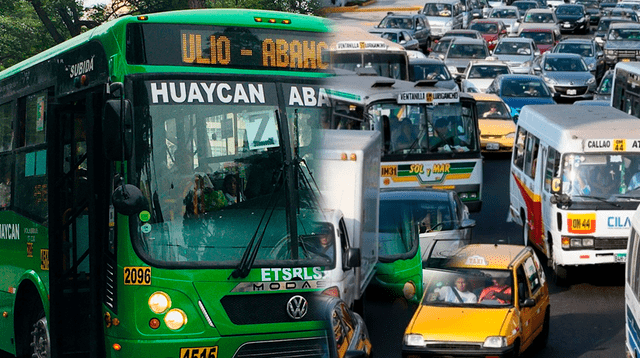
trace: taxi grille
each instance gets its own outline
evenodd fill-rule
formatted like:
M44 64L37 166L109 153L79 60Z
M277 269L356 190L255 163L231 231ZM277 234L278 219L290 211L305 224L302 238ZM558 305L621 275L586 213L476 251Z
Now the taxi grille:
M320 337L316 338L300 338L293 340L284 340L261 342L250 342L240 347L233 358L254 358L258 357L263 358L303 358L307 357L312 358L323 357L328 356L328 343L326 337Z
M466 343L444 342L439 342L437 343L427 343L427 348L437 350L441 349L448 350L478 350L482 349L482 343Z
M606 250L623 249L627 249L627 242L628 238L624 237L617 238L595 238L594 243L596 250Z

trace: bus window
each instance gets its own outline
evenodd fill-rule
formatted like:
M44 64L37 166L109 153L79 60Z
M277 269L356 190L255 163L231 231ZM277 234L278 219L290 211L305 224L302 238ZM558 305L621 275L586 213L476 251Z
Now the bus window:
M628 248L628 264L626 268L627 272L627 283L632 287L637 284L637 280L635 278L635 273L634 269L638 266L637 257L637 248L636 246L638 242L638 234L635 228L633 226L629 237Z
M551 184L553 178L557 175L559 169L560 159L560 155L554 148L550 147L548 149L549 154L548 154L544 173L544 189L546 192L550 192Z
M13 101L2 105L0 105L0 151L7 151L13 149L13 141L14 137L13 126L13 118L12 107Z
M525 169L524 167L525 174L532 178L535 178L535 173L538 154L539 143L539 139L533 135L529 134L528 136L526 156L525 157Z
M523 128L519 127L515 142L514 148L515 154L513 160L514 160L514 164L518 169L522 170L524 162L525 144L527 133Z

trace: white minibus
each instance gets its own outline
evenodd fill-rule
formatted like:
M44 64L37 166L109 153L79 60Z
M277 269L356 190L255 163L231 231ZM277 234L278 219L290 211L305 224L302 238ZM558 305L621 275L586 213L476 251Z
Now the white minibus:
M625 263L632 215L640 202L640 122L637 118L611 107L558 105L530 105L523 108L518 121L511 162L509 219L523 226L523 243L533 245L546 254L558 280L567 280L567 268L583 265Z

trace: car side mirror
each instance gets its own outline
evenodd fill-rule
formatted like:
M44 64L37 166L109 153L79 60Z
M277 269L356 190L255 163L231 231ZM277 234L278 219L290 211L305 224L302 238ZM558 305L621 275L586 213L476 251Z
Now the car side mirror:
M600 57L604 56L604 53L602 51L598 51L596 54L596 57Z
M419 9L417 13L419 14L422 14L423 12L422 8L420 11Z
M553 100L557 102L558 101L561 99L561 94L556 92L554 92L553 95Z
M541 55L540 51L536 51L534 54L536 57Z
M418 31L423 29L423 27L421 26L417 26L416 29Z
M439 54L438 57L439 59L443 61L445 60L445 56L443 54Z
M507 30L505 29L504 29L499 33L503 34L507 34Z
M540 66L534 66L533 69L534 73L538 74L541 73L542 70Z
M463 219L461 223L461 228L464 229L472 228L476 226L476 221L472 219Z
M531 298L527 298L523 302L522 301L520 306L523 308L528 308L535 307L536 301L535 303L535 299Z
M345 253L345 259L343 264L343 268L346 270L353 268L360 267L361 265L361 256L360 249L358 248L349 248Z

